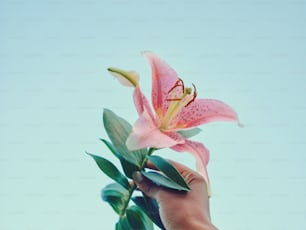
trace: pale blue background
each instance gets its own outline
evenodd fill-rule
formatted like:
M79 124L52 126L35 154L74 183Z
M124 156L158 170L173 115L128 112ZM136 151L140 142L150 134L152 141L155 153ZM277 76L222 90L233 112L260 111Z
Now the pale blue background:
M109 206L100 200L100 189L111 181L100 172L92 160L84 154L85 150L99 154L114 160L98 138L106 137L101 120L103 108L109 108L134 123L136 117L130 89L121 87L106 71L107 66L114 66L138 71L141 75L141 84L145 93L150 94L150 69L146 61L139 53L144 50L152 50L168 62L189 84L194 81L199 91L199 97L210 97L220 99L235 107L245 128L228 123L218 123L202 126L203 132L194 139L205 143L212 153L209 169L213 192L211 207L213 221L220 229L251 230L263 229L272 230L306 229L306 144L305 140L306 94L306 1L301 0L207 1L198 0L184 1L133 1L121 0L111 1L8 0L0 2L0 185L0 230L59 229L63 230L100 229L112 229L117 218ZM194 160L187 154L178 154L167 149L163 155L185 163L194 168Z

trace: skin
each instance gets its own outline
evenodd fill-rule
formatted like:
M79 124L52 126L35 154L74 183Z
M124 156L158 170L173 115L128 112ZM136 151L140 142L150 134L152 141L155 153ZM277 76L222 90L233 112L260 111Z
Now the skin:
M209 205L209 200L207 192L205 179L198 173L179 163L171 161L171 162L182 175L191 189L189 192L184 193L180 193L167 189L161 187L154 184L142 176L141 172L135 172L133 176L135 182L140 190L150 197L156 199L159 206L161 219L164 225L167 230L184 230L188 229L203 230L217 230L217 228L211 224ZM148 168L157 169L148 161L147 166Z

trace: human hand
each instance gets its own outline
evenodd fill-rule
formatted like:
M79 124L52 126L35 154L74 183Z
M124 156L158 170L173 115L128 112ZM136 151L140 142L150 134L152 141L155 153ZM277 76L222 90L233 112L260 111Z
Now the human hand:
M148 196L155 199L159 206L160 216L164 225L167 230L184 230L188 229L201 230L216 230L217 228L213 226L210 219L209 200L207 192L206 183L203 177L198 173L179 163L171 161L173 165L181 174L191 189L189 192L182 193L161 187L144 178L140 172L136 172L133 174L133 178L139 189ZM157 170L156 169L153 164L148 161L146 167Z

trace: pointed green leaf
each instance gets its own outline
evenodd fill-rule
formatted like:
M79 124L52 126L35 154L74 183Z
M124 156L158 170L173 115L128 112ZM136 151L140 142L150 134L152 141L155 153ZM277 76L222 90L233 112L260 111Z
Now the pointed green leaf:
M126 215L129 223L133 229L142 230L153 230L153 224L151 220L146 216L138 206L133 205L133 206L128 207L126 211Z
M159 208L157 203L156 200L153 199L149 197L138 196L132 198L133 202L139 207L140 207L143 212L161 229L163 230L166 228L164 227L159 214Z
M188 191L190 190L176 183L172 180L170 178L166 177L163 175L159 173L152 171L148 171L150 172L142 172L143 176L150 180L156 184L160 186L161 186L172 189L180 191Z
M118 183L124 187L128 189L129 187L129 183L127 179L116 167L116 166L111 163L111 162L104 158L93 154L87 153L89 155L93 158L99 167L105 174Z
M125 206L125 204L127 201L129 197L129 195L128 190L127 190L119 184L117 183L107 185L102 191L101 194L102 199L110 204L114 210L116 212L120 215Z
M116 230L136 230L132 228L129 223L126 216L121 216L119 220L116 224Z
M122 230L121 226L120 225L120 221L119 223L120 219L115 225L115 230Z
M143 149L135 151L129 151L126 146L126 141L128 137L132 130L132 126L125 120L122 118L118 116L110 110L106 109L104 109L103 117L103 121L105 129L109 137L113 144L124 159L133 164L137 166L141 166L142 162L145 157L147 153L147 149Z
M110 142L102 138L100 140L104 143L113 154L114 154L119 160L121 156L120 154L113 144Z
M169 162L160 156L154 155L148 158L153 164L158 169L162 172L173 181L188 190L190 190L189 186L188 185L184 179L174 166Z
M121 226L120 225L119 220L115 225L115 230L122 230Z
M200 128L192 128L194 129L184 130L178 131L178 133L179 133L185 137L185 138L189 138L194 136L198 134L202 131Z
M126 160L123 157L118 151L113 144L108 141L104 139L100 139L111 151L120 161L124 172L127 177L132 178L133 171L134 172L140 170L138 169L140 168Z
M111 183L104 187L102 191L102 198L107 197L115 197L122 198L124 200L128 197L129 193L127 189L121 186L120 184L116 183Z

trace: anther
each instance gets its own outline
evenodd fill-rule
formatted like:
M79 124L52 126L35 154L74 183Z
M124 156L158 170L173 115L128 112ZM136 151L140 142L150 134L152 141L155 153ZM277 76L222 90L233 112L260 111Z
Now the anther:
M179 78L174 85L168 92L169 93L174 90L174 89L178 87L182 87L182 93L184 93L184 84L183 80Z
M192 103L193 102L194 102L197 96L197 92L196 87L194 84L192 84L194 89L193 96L193 98L184 106L186 107Z

